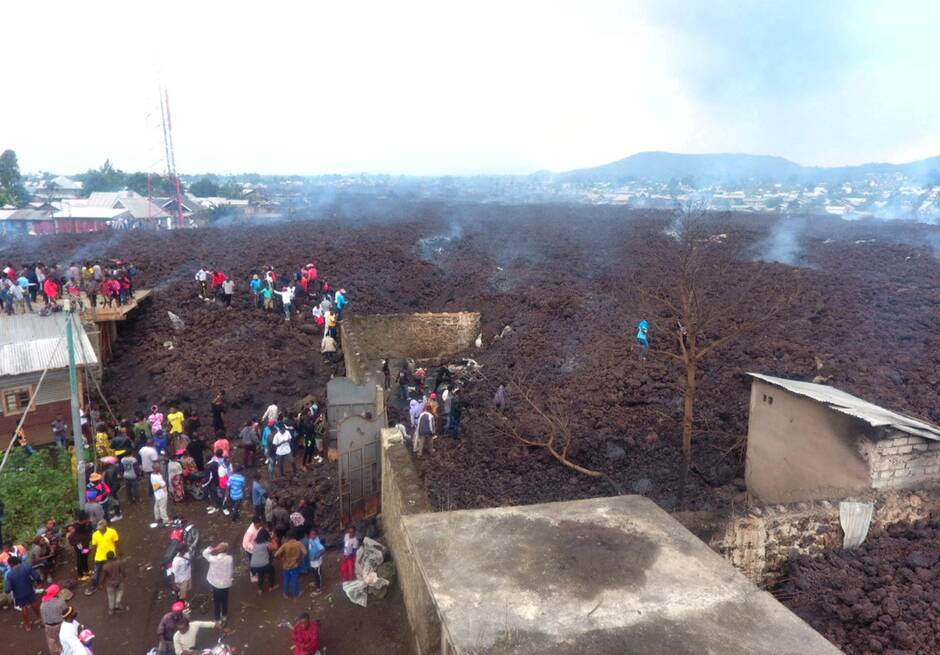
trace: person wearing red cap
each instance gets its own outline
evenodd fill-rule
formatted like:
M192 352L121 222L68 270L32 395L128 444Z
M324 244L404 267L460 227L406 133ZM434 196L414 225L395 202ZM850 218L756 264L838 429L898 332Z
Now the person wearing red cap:
M63 615L67 608L65 601L59 598L60 586L52 583L47 589L40 607L40 615L44 626L45 634L50 655L60 655L62 648L59 639L60 626L63 620Z
M159 642L156 650L161 655L170 655L174 653L173 638L176 633L183 624L188 625L189 621L185 615L186 605L184 602L178 601L171 605L171 611L164 615L160 622L157 630Z

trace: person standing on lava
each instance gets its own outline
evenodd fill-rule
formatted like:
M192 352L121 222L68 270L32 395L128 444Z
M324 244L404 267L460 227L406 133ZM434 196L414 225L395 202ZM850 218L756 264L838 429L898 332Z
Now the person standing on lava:
M201 267L196 273L194 279L199 285L199 295L205 300L209 300L208 285L210 274L208 270L204 267Z
M225 402L225 396L224 391L219 391L215 398L212 401L211 406L213 429L217 431L220 430L225 431L225 425L224 418L226 409Z
M649 323L646 319L642 319L638 325L636 337L640 347L640 359L645 360L650 346L649 339Z

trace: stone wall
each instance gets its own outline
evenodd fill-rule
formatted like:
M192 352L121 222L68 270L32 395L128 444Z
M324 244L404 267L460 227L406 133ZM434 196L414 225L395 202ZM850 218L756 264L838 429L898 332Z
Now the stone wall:
M383 429L382 434L382 528L397 568L397 578L402 588L405 605L415 642L416 655L426 655L440 652L441 630L435 606L418 567L410 544L402 528L402 516L434 512L425 490L423 482L397 430Z
M675 513L675 518L727 559L754 582L763 587L775 585L786 572L786 563L793 554L815 555L832 549L841 548L843 537L839 516L839 502L821 501L759 507L749 512L720 517L706 512ZM890 491L867 499L875 503L869 536L878 534L895 524L907 525L940 512L940 496L927 490L922 490L917 493Z
M343 323L344 350L347 358L347 371L349 371L349 359L359 360L359 364L353 364L354 368L363 368L386 357L397 358L432 359L439 358L471 348L480 332L480 314L468 312L430 313L373 315L353 315L346 318Z
M908 488L927 483L940 481L940 442L899 433L895 437L879 440L868 452L873 487L878 489L893 488Z

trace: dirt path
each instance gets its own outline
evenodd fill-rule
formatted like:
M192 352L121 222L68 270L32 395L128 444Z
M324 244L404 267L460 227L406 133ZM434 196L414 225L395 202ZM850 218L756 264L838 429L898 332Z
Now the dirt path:
M175 509L199 526L203 544L226 541L233 545L237 567L235 584L230 595L230 643L246 654L285 655L290 654L290 634L286 628L277 627L279 622L293 619L303 610L322 621L323 644L330 655L409 655L413 652L404 607L398 585L385 600L371 599L367 609L348 602L339 585L339 562L336 550L330 549L324 565L324 592L316 595L308 587L300 599L284 599L280 591L260 597L249 580L244 558L239 557L241 538L249 521L243 517L237 524L220 514L207 515L203 505L190 501ZM95 655L144 655L156 642L156 627L172 601L163 574L156 565L168 539L168 530L147 527L152 514L149 503L129 507L123 520L115 524L130 560L128 566L130 577L126 585L125 602L131 607L127 615L107 616L104 589L89 597L78 591L71 602L79 612L80 620L96 634ZM0 612L0 631L4 636L3 652L14 654L46 653L42 631L25 632L21 626L19 614L9 610ZM206 563L200 559L194 566L194 592L191 602L194 620L212 620L211 592L205 580ZM57 571L57 579L74 579L74 561L70 557ZM199 645L211 645L212 639L206 634Z

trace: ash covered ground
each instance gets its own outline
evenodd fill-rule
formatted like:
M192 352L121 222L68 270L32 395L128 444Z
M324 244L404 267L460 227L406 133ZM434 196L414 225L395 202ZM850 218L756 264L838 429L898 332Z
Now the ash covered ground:
M494 431L482 417L497 384L521 375L541 394L558 402L573 422L577 440L571 459L603 472L628 492L637 488L669 510L676 503L682 385L680 371L671 361L651 355L644 364L633 349L635 326L642 317L652 320L653 347L673 346L656 317L642 314L634 280L667 277L656 254L670 215L604 207L415 204L391 201L308 220L165 232L124 232L31 239L0 245L0 261L64 261L99 256L130 259L142 269L138 286L155 289L152 302L125 324L106 375L105 391L126 416L155 402L176 402L207 414L212 392L224 388L231 405L230 420L239 421L262 411L272 399L286 406L309 394L323 397L330 370L320 362L319 337L309 317L291 322L251 307L246 280L264 264L291 271L312 260L330 283L346 287L355 313L470 310L482 312L484 348L468 353L483 365L484 380L465 389L464 439L445 443L425 471L433 501L460 508L559 500L614 493L610 483L576 474L537 449L525 447ZM743 259L722 283L732 290L745 280L800 289L798 297L781 318L728 345L703 362L694 456L699 475L692 476L692 509L718 509L740 490L743 467L741 441L746 431L750 370L807 380L820 376L835 386L885 406L940 422L940 264L928 244L940 233L936 227L900 222L847 223L831 217L789 222L798 229L785 254L790 264ZM751 215L716 217L715 231L748 245L753 257L773 256L781 219ZM220 268L239 281L232 312L198 299L193 276L200 264ZM760 317L769 300L756 293L725 313L726 326ZM183 318L187 331L175 333L167 316L168 309ZM506 338L493 339L510 325Z
M483 365L484 379L466 388L462 440L445 440L434 456L421 462L432 503L443 509L541 502L613 494L616 488L645 494L668 510L676 508L679 478L682 372L670 361L652 356L642 364L633 348L635 326L642 317L652 320L653 347L671 347L657 316L643 315L634 280L667 277L659 254L670 215L605 207L416 204L392 201L353 208L332 208L314 219L155 233L135 232L38 238L0 245L0 261L66 261L98 256L130 259L143 270L138 285L155 289L152 302L124 326L114 357L107 367L105 391L125 416L154 402L176 402L206 414L214 390L225 389L231 404L230 420L240 421L262 411L272 399L285 407L309 394L323 398L330 370L320 362L319 338L308 317L289 323L251 307L246 283L251 273L265 264L292 270L312 260L330 283L346 287L355 313L470 310L482 312L484 349L467 353ZM724 289L790 287L800 294L783 316L703 361L689 501L692 509L722 510L743 493L743 438L746 433L750 370L806 380L816 378L887 407L940 422L940 264L930 244L940 243L937 227L900 222L844 222L836 218L790 220L752 215L714 217L714 229L752 253L726 275ZM604 472L612 482L587 477L557 463L544 450L525 446L493 429L485 414L497 383L523 376L538 394L555 402L572 421L577 440L569 455L577 463ZM239 281L233 311L199 300L193 276L200 265L220 268ZM857 617L837 608L813 614L845 626L819 625L830 638L854 652L879 652L865 639L839 636L854 629ZM757 292L728 310L712 337L738 322L756 320L766 312L769 300ZM840 555L871 576L889 575L865 558L879 558L880 540L856 555ZM920 645L895 626L881 644L884 650ZM167 318L168 309L180 315L188 330L176 334ZM842 570L849 564L830 557L817 565ZM336 519L329 502L322 503L323 522ZM512 332L495 340L507 325Z

